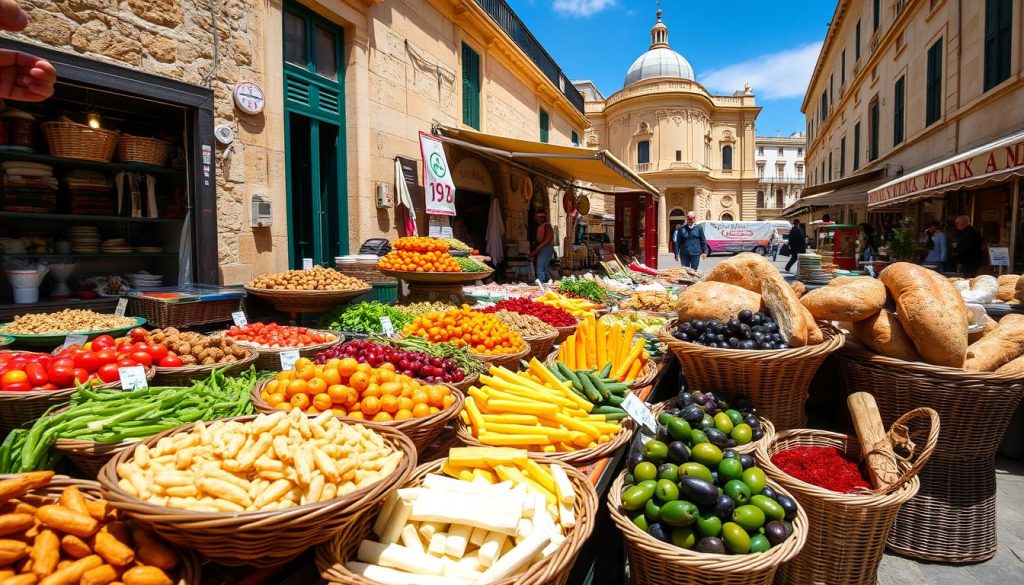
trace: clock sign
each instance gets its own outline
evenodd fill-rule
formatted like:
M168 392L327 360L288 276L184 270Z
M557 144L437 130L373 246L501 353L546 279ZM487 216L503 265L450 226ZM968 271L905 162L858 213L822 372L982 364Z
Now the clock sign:
M236 106L245 113L254 115L262 112L264 108L266 99L265 95L260 86L253 82L246 81L237 84L234 89L233 96Z

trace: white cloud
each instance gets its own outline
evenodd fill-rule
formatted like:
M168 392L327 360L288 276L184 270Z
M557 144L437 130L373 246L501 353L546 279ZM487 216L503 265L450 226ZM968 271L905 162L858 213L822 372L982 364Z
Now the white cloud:
M554 0L553 7L556 12L573 16L588 17L592 16L614 5L617 0Z
M709 72L698 78L704 85L716 92L724 94L731 94L735 91L743 88L745 83L750 83L756 96L765 99L782 99L800 97L804 95L823 43L816 42L807 45L759 56Z

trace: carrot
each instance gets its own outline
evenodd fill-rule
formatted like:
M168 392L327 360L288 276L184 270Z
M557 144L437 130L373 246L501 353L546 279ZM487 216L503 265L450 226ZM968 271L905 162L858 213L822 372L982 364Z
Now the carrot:
M638 339L624 359L620 363L614 373L614 378L621 381L624 380L629 371L634 361L637 361L644 347L644 343L642 339Z
M11 499L19 497L31 490L47 485L55 473L51 471L40 471L20 474L12 478L0 481L0 503L5 503Z
M570 369L576 369L575 348L575 334L571 334L561 346L561 349L565 349L565 360L562 362Z
M607 361L607 329L603 323L599 321L597 324L596 340L597 354L597 367L601 369Z
M585 369L587 366L586 361L585 338L585 333L582 327L577 329L575 344L575 354L576 360L574 365L574 369Z
M616 324L609 326L609 330L607 346L607 361L612 363L613 367L617 360L619 344L619 339L621 331L621 327Z
M615 368L621 367L623 363L628 361L627 358L630 352L631 346L633 343L633 339L636 332L636 327L633 323L627 326L627 327L623 336L621 346L620 344L618 361Z
M56 570L60 557L60 544L59 537L51 530L45 529L40 532L38 536L34 539L31 555L32 561L32 571L37 577L42 578Z
M628 373L624 376L626 381L630 381L635 380L638 376L641 369L641 360L637 359L632 362Z

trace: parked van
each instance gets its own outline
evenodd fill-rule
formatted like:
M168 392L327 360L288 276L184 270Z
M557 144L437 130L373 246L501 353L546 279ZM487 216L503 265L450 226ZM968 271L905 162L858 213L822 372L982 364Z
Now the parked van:
M791 225L783 220L772 220L770 221L703 221L699 223L703 228L711 253L726 253L753 252L764 255L768 252L772 234L777 231L782 236L787 236Z

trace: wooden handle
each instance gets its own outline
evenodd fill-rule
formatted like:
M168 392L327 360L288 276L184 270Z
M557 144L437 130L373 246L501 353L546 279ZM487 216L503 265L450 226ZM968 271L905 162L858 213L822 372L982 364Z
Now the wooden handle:
M872 395L865 392L858 392L848 396L848 405L861 449L873 487L877 490L885 489L899 480L899 471L896 458L882 421L876 402Z

